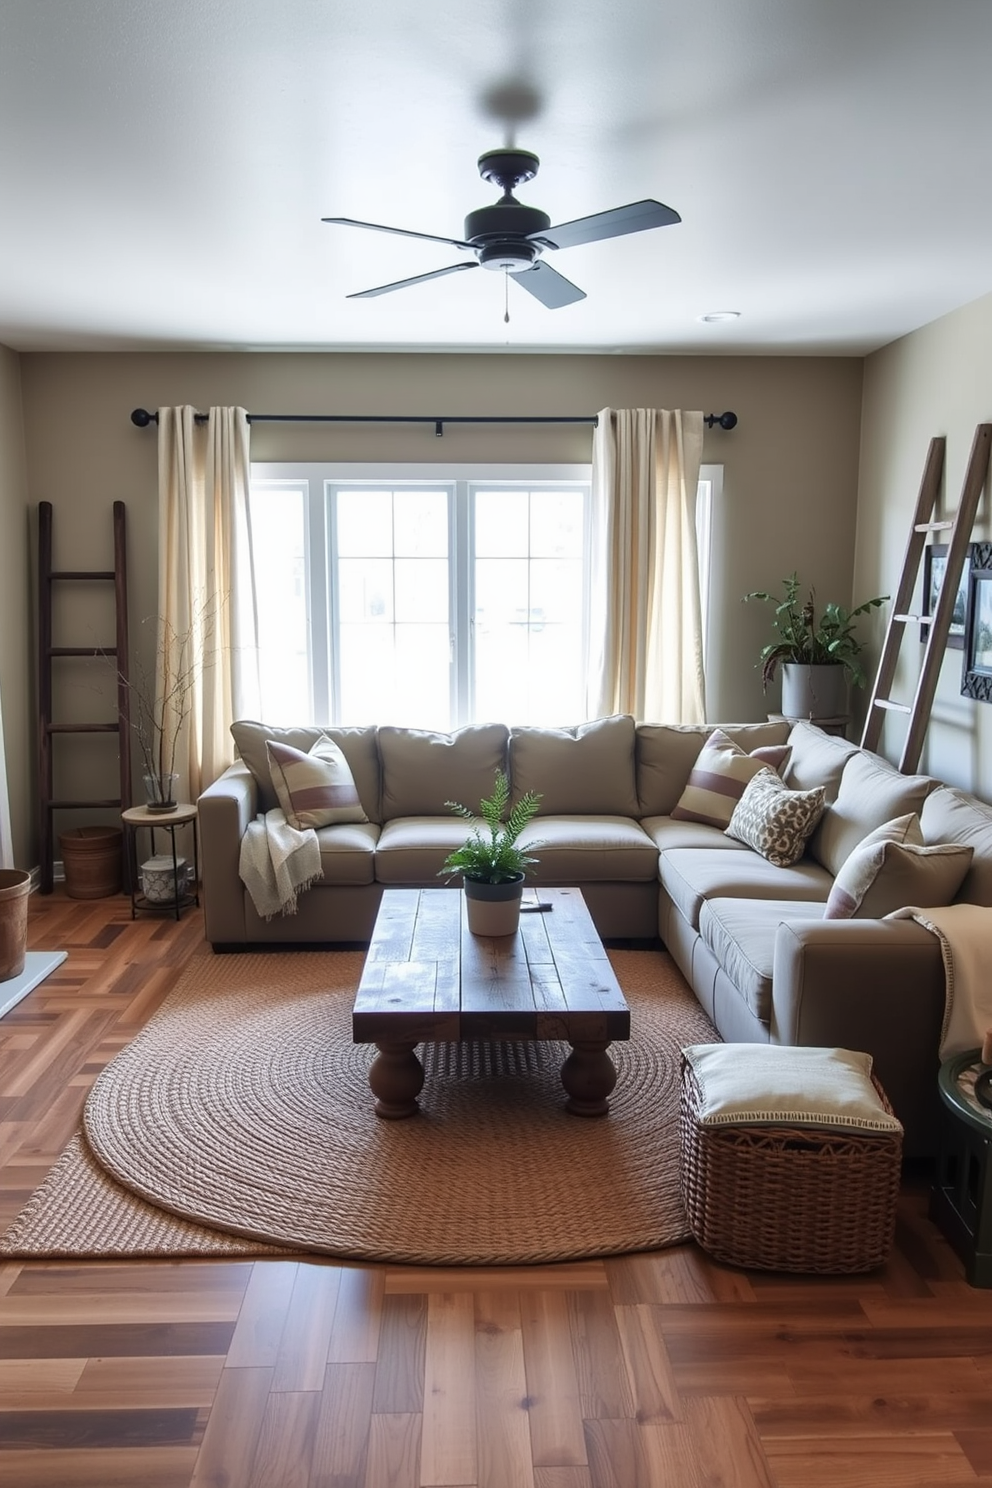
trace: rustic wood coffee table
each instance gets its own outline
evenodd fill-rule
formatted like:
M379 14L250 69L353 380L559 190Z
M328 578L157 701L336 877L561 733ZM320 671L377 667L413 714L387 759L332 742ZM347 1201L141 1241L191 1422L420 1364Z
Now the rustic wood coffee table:
M513 937L478 937L467 931L462 892L453 888L432 889L388 889L384 892L353 1009L353 1038L356 1043L375 1043L379 1051L368 1074L378 1116L393 1119L415 1115L424 1081L424 1068L414 1052L417 1043L471 1040L563 1040L572 1047L560 1070L569 1112L586 1116L606 1115L617 1075L607 1050L612 1041L630 1039L630 1012L578 888L527 890L519 930Z

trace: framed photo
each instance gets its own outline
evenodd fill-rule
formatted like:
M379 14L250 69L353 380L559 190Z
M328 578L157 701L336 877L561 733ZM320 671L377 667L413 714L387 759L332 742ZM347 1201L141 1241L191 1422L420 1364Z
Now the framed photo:
M992 543L973 544L971 563L969 574L961 694L978 701L992 702Z
M924 550L922 612L924 616L933 615L946 568L948 548L946 544L930 544ZM955 600L947 644L948 648L963 649L964 643L968 582L968 566L966 565ZM928 625L920 625L920 640L925 643L929 630ZM973 549L975 545L969 547L969 562Z

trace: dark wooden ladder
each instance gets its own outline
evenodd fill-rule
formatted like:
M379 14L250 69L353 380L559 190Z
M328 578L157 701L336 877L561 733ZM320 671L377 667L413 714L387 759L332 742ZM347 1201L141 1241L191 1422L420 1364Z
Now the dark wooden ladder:
M898 767L904 773L913 773L918 767L952 621L954 607L979 504L987 479L992 441L992 423L977 425L957 511L951 520L934 520L943 472L945 440L941 435L931 439L897 590L870 699L861 744L865 749L878 750L886 709L908 715L908 726ZM949 534L945 572L932 616L910 613L928 535L939 531ZM899 702L889 696L906 630L921 625L928 627L924 654L912 702Z
M85 808L123 808L131 805L129 650L128 646L125 505L117 500L113 505L114 568L100 571L56 570L52 568L52 505L48 502L39 503L39 614L38 637L39 659L39 771L40 893L51 893L54 879L54 816L57 811ZM114 734L118 737L120 795L110 799L67 799L54 797L54 739L68 735L97 733ZM53 662L64 657L106 657L114 667L117 679L117 719L113 722L73 723L53 722ZM103 647L53 646L53 602L55 585L63 581L110 582L114 587L115 617L115 645Z

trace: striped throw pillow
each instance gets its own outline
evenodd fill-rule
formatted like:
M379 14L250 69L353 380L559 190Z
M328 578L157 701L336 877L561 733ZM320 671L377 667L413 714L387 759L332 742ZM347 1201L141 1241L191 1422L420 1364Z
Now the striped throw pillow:
M700 752L681 797L671 814L674 819L699 822L725 830L729 824L735 807L749 781L763 768L781 769L791 753L788 745L763 747L748 755L720 729L716 729L709 737Z
M342 751L332 740L322 734L308 754L282 743L266 740L266 750L272 782L280 805L290 826L300 830L344 823L365 822L368 818L362 806L351 770Z

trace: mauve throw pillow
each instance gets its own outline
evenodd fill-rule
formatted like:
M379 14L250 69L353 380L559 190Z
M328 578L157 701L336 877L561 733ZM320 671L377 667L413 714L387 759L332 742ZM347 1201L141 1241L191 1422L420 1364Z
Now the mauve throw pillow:
M721 729L715 729L703 745L681 797L671 813L673 819L699 822L725 830L748 782L764 768L780 769L789 757L789 745L764 746L747 755Z
M343 753L336 744L325 736L321 736L308 754L284 744L268 741L266 746L272 782L280 804L290 826L300 830L344 823L364 822L368 819L362 807L352 773Z

